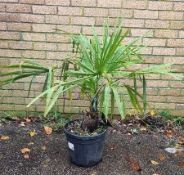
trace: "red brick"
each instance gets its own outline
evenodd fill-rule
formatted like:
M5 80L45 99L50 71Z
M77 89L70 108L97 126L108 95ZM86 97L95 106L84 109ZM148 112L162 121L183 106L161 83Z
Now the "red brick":
M20 34L17 32L2 32L1 30L0 35L0 39L6 39L15 40L19 40L20 38Z
M71 5L74 6L87 6L92 7L96 6L96 0L71 0Z
M157 64L163 63L163 61L162 57L158 56L153 56L155 57L151 56L148 56L150 57L146 56L145 61L145 63L150 63L148 64L152 63Z
M8 41L0 40L0 48L8 48ZM0 64L1 66L1 61ZM2 58L1 57L1 59L2 59Z
M45 34L39 33L23 33L22 36L23 36L23 40L30 41L46 41L46 39Z
M64 16L52 15L46 15L46 23L55 24L69 24L69 17L68 16Z
M114 1L110 0L99 0L97 6L100 7L106 7L113 8L111 7L121 8L121 2L122 4L121 0L112 0Z
M32 30L35 32L55 32L56 30L56 25L42 24L33 24L32 26Z
M25 49L32 49L33 47L32 48L32 43L21 41L9 41L9 48L12 49L22 49L20 50Z
M165 11L160 11L159 14L159 19L168 20L182 20L183 18L183 13L182 12L178 12L170 11L171 12Z
M155 37L164 38L176 38L178 34L178 31L174 30L165 30L155 29Z
M65 58L66 58L67 54L68 53L58 52L54 52L48 51L47 54L47 59L56 60L61 60Z
M166 102L167 97L163 96L148 96L147 99L149 102Z
M72 51L72 45L70 44L65 44L61 43L60 45L58 42L58 51Z
M58 10L58 14L61 15L82 15L83 11L84 10L80 7L60 7L59 5Z
M183 56L184 56L184 48L177 48L176 51L176 55Z
M147 47L143 48L140 52L141 54L146 55L151 55L152 53L152 49L153 51L152 47Z
M135 10L134 13L134 18L138 18L149 19L157 19L158 17L158 11L154 11L142 10Z
M7 3L12 2L18 2L18 0L0 0L0 2L7 2L5 3L9 2Z
M139 27L143 27L144 25L144 20L138 19L124 19L123 22L123 26L126 27L136 27L134 28Z
M5 12L6 7L5 4L0 4L0 12Z
M34 50L54 50L52 51L57 50L57 45L54 43L45 43L37 42L39 43L34 43Z
M8 14L7 12L8 18L9 16L9 21L12 22L20 22L20 14L18 13L14 14L16 13L10 13Z
M174 57L164 57L164 63L168 63L177 64L184 64L184 57L176 57L172 56Z
M175 49L173 48L153 48L153 54L156 55L175 55Z
M32 22L37 23L43 23L44 21L44 16L40 15L25 14L20 14L20 18L21 22L25 22L32 23Z
M123 0L123 5L122 3L123 8L127 8L138 9L145 9L147 5L147 1L141 0L142 1L128 0Z
M157 109L175 109L175 103L165 103L167 102L163 103L159 103L153 102L155 103L149 103L150 106L152 106Z
M181 94L181 90L179 89L175 89L165 88L167 89L163 88L165 89L160 89L159 92L160 95L169 96L179 96Z
M184 87L184 84L180 81L170 81L169 84L170 87L179 88L180 86L183 90Z
M6 30L7 29L6 24L5 22L0 22L0 30Z
M184 105L184 104L178 104L176 105L176 109L182 110L180 109L184 110ZM183 111L182 115L184 115L184 111Z
M45 0L45 3L48 5L64 5L69 6L70 4L70 0Z
M174 10L179 11L183 11L184 7L184 2L175 2L174 5Z
M170 24L170 28L173 29L177 29L181 30L184 29L184 21L171 21Z
M184 47L184 40L182 39L168 39L167 45L170 47Z
M132 28L131 31L131 35L134 36L140 36L145 35L145 37L153 37L153 30L145 29L136 29Z
M69 37L61 34L47 34L47 42L69 42L70 41Z
M184 31L179 31L179 38L184 38Z
M168 28L169 26L169 21L154 20L146 20L145 23L145 27L148 28Z
M96 8L85 8L84 11L84 16L108 16L108 9Z
M173 97L167 97L167 102L178 103L183 103L184 101L184 97L175 97L171 96Z
M164 39L160 39L148 38L144 38L143 41L143 45L148 46L165 46L166 42L166 40Z
M22 56L26 58L43 58L41 59L45 58L45 52L43 51L33 51L25 50L24 52L23 50Z
M108 11L109 9L109 17L117 17L122 16L124 18L132 18L133 16L133 10L129 9L110 9L109 7Z
M171 2L166 2L162 1L164 2L154 1L149 1L149 4L148 8L152 10L172 10L173 3Z
M95 18L91 17L71 17L71 24L84 25L94 25L95 23Z
M20 3L33 4L44 4L44 1L46 0L19 0L20 2Z
M19 31L31 31L31 24L23 23L8 23L7 26L8 30Z
M178 65L172 65L172 70L175 72L180 73L184 73L184 65L180 65L182 64Z
M91 26L85 26L84 25L83 30L82 32L87 35L93 35L93 28L92 30ZM98 35L102 35L103 33L103 27L97 27L99 28L95 28L95 29L98 34Z
M7 4L6 7L6 11L9 12L18 12L29 13L33 10L31 10L31 6L30 5L20 4Z
M63 29L61 30L66 31L70 33L78 33L76 34L80 33L81 29L81 26L75 26L75 27L71 25L57 25L57 29ZM58 34L62 34L62 32L58 32Z
M9 14L4 13L0 13L0 21L7 22L9 21Z
M33 12L35 14L56 14L57 12L57 7L53 6L32 6Z
M21 51L17 50L10 50L0 49L0 56L3 57L21 57Z

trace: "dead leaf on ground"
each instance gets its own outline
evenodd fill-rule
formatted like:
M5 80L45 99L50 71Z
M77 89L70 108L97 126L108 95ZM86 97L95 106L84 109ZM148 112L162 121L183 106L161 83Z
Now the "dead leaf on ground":
M177 164L180 168L184 168L184 161L182 161Z
M21 122L19 125L23 127L25 126L25 122Z
M162 154L160 153L158 158L159 158L160 161L162 161L166 159L166 157Z
M24 158L26 159L29 159L29 154L24 154Z
M21 153L24 154L31 152L30 151L30 149L28 148L23 148L22 150L21 148Z
M0 138L0 140L7 141L5 140L9 140L9 136L3 135L1 135Z
M179 140L179 144L184 145L184 137L180 137Z
M97 172L93 172L89 175L97 175Z
M33 137L37 134L35 131L34 129L34 131L30 131L29 134L32 138Z
M47 126L44 126L44 132L48 135L50 135L52 132L52 128Z
M25 120L26 123L30 123L31 121L31 119L27 118Z
M141 168L138 161L135 159L131 157L127 157L126 159L129 163L131 167L134 171L141 171Z
M41 148L44 152L46 150L46 146L42 146Z
M142 127L141 126L140 131L145 132L143 131L147 131L148 130L144 127Z
M158 165L159 163L153 160L151 160L151 163L154 165Z
M168 137L168 138L172 138L173 136L173 131L171 130L166 130L165 132L164 130L164 135Z
M34 145L34 142L29 142L28 145Z
M152 175L159 175L161 174L155 173Z

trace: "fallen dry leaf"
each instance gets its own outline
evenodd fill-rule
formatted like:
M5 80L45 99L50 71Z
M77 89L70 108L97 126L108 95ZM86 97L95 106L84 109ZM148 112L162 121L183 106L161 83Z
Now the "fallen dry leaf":
M155 116L156 112L153 110L151 110L150 113L151 116Z
M145 131L148 130L144 127L141 127L140 130L141 131Z
M27 154L24 154L24 158L27 159L29 159L29 154L25 153Z
M126 159L129 163L131 167L134 171L141 171L141 168L138 161L135 159L131 157L127 157Z
M21 122L19 125L23 127L25 126L25 122Z
M41 148L44 152L46 150L46 146L42 146Z
M154 165L158 165L159 163L153 160L151 160L151 163Z
M182 161L177 164L180 168L184 168L184 161Z
M44 126L44 132L48 135L50 135L52 132L52 128L47 126Z
M93 172L89 175L97 175L97 172Z
M9 136L3 135L1 135L0 138L0 140L7 141L5 140L9 140Z
M171 130L166 130L165 132L164 130L164 135L168 137L168 138L172 138L173 136L173 131Z
M30 149L28 148L23 148L22 150L21 148L21 153L24 154L31 152L30 151Z
M27 118L25 119L26 123L30 123L31 121L31 119Z
M184 145L184 137L180 137L179 142L179 144Z
M166 159L166 157L162 154L160 152L159 156L159 160L162 161Z
M33 137L37 134L35 131L34 129L34 131L30 131L29 134L32 138Z
M28 145L34 145L34 142L29 142Z
M152 175L159 175L161 174L155 173Z

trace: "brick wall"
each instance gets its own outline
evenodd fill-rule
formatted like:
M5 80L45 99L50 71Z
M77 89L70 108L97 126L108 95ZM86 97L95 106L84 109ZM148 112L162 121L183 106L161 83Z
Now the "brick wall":
M123 26L127 28L131 28L131 35L125 40L129 41L133 38L141 35L148 31L148 35L140 42L147 46L142 52L145 56L146 63L145 66L152 64L169 63L174 63L173 68L179 73L184 74L184 0L92 0L0 0L0 64L12 64L20 61L22 57L30 58L46 65L57 64L64 58L71 49L68 38L54 31L57 29L61 29L73 32L78 32L82 29L83 32L89 35L91 34L90 26L94 25L98 26L98 32L102 33L102 27L105 17L110 16L110 23L114 23L116 17L120 16L124 17ZM160 109L169 109L175 114L180 115L184 115L184 84L168 76L154 76L149 77L148 86L149 84L148 95L148 99L151 106ZM3 87L0 91L1 95L0 102L0 110L25 110L25 105L42 90L40 85L43 83L43 77L38 77L34 82L29 98L27 98L29 84L27 79L21 82L18 82L10 86ZM65 112L76 112L85 108L89 104L77 98L72 102L66 101L64 105L68 106L71 102L72 108L65 107ZM39 102L28 110L43 110L43 102ZM59 105L63 105L63 100L59 100Z

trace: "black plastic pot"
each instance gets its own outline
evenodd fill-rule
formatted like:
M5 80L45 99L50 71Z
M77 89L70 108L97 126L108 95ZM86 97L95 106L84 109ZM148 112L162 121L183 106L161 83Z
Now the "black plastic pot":
M67 139L70 157L71 158L71 162L79 166L86 167L90 167L95 165L101 161L102 160L102 156L104 145L106 130L103 132L97 135L93 136L81 136L75 135L70 132L66 129L68 125L70 125L73 121L69 122L65 125L64 131Z

